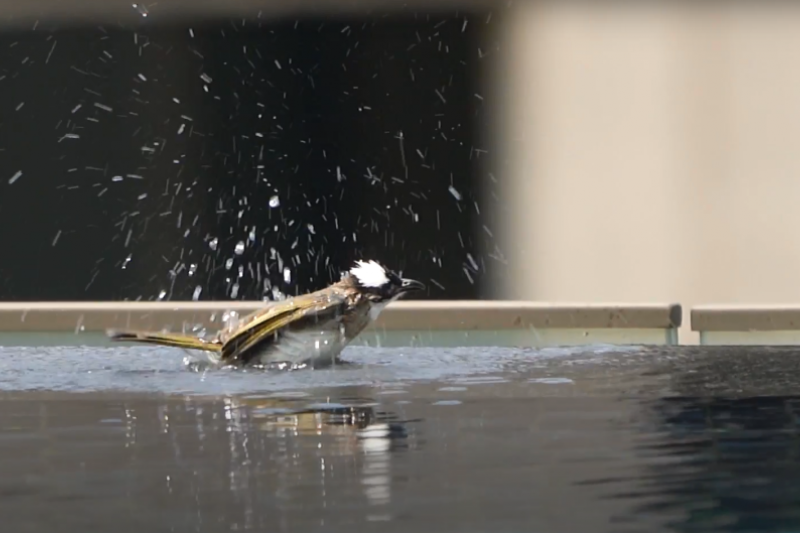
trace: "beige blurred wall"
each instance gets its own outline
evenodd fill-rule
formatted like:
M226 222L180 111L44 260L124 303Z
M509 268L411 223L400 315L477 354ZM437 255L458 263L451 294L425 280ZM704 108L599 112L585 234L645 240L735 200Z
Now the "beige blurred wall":
M754 3L731 5L712 3L702 8L668 1L637 6L626 3L552 2L520 3L503 32L503 58L494 77L503 102L498 124L498 150L506 165L500 205L506 205L501 246L509 262L507 274L495 278L494 296L552 301L676 301L688 306L700 303L800 302L800 4Z

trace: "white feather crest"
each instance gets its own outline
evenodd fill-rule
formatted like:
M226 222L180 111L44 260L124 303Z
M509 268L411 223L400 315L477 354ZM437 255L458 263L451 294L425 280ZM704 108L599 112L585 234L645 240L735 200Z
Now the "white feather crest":
M389 283L389 279L383 266L373 260L363 261L355 261L356 266L350 269L350 274L354 276L363 287L377 288Z

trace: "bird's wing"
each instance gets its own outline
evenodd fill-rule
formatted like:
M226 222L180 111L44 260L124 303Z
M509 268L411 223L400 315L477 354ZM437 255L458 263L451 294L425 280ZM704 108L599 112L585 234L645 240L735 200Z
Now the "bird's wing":
M346 305L346 299L340 295L321 295L309 294L280 302L263 311L256 312L245 318L243 322L224 341L221 351L221 360L230 362L236 360L247 362L248 351L266 342L274 342L276 332L292 324L299 324L306 321L314 321L323 322L334 317L343 312Z

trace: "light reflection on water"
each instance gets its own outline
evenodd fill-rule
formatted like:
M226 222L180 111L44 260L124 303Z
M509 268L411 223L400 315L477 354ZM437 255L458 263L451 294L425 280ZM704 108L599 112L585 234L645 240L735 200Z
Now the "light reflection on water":
M242 372L193 373L174 366L174 359L149 372L129 357L121 368L102 368L114 354L64 351L60 365L77 354L85 360L49 378L30 375L46 358L31 348L27 366L6 364L0 414L0 513L8 531L231 531L409 531L791 531L800 528L800 400L792 393L800 382L800 357L790 349L661 348L649 350L569 351L538 357L536 351L473 352L474 364L462 352L407 354L406 360L449 362L436 379L391 362L396 352L376 350L353 354L356 364L343 370L295 372L280 376ZM90 381L78 377L89 367L107 379L104 392L88 392ZM41 390L12 390L12 383L36 385ZM165 355L140 352L144 360ZM45 378L57 386L44 391ZM258 382L283 385L272 390Z

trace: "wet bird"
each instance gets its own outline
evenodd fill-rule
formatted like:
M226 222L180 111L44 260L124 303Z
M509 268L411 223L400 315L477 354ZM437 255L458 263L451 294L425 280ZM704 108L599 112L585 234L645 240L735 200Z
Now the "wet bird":
M321 290L283 300L243 317L237 324L221 329L210 340L185 334L111 330L107 333L112 340L146 343L204 351L212 363L224 366L268 365L276 363L284 363L294 366L320 367L336 362L343 349L368 325L377 318L386 305L413 291L425 290L425 285L416 280L403 278L376 261L355 261L354 266L342 275L341 280Z

